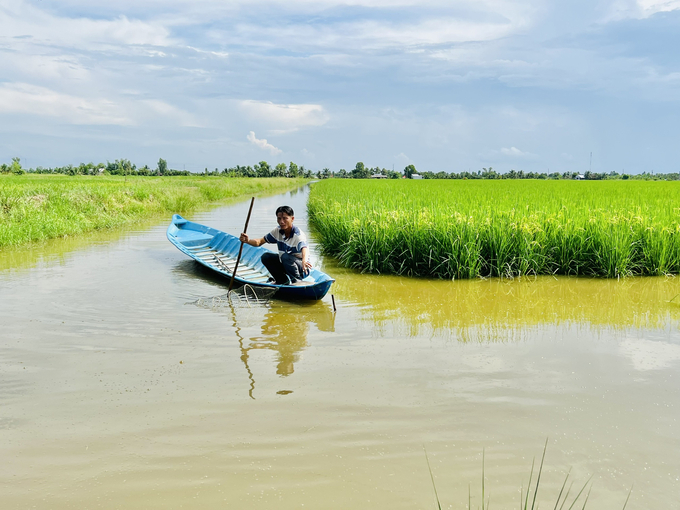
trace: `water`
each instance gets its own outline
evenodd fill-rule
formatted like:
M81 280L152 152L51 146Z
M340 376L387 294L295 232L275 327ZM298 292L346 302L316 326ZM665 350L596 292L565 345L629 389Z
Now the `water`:
M443 508L465 508L470 486L473 507L480 506L482 450L485 456L486 491L494 508L517 508L521 486L526 487L533 457L540 458L546 437L549 443L538 500L551 509L568 468L575 481L574 494L591 474L594 482L588 508L620 509L632 484L630 508L673 507L680 498L680 332L679 280L672 278L643 278L618 281L547 277L515 280L436 281L362 275L338 267L312 249L316 264L338 279L333 289L339 309L334 314L329 295L322 302L299 304L274 301L265 306L205 309L189 303L225 293L225 283L188 260L165 239L166 221L131 232L113 232L0 252L0 470L1 508L164 508L436 508L423 447L427 452ZM285 202L296 209L296 224L306 230L305 189L256 201L248 233L261 236L275 226L274 209ZM243 202L188 217L233 233L241 231L249 202Z

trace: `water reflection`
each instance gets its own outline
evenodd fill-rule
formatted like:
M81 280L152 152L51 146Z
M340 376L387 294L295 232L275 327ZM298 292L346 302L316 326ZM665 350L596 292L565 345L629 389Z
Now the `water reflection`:
M69 257L75 252L92 248L93 246L107 244L118 240L127 235L131 235L131 226L123 228L115 228L96 231L81 235L69 236L17 246L8 246L0 249L0 273L10 270L11 271L29 268L42 264L64 264ZM159 219L151 219L133 226L137 229L150 228Z
M529 278L452 281L418 279L384 276L363 275L339 268L332 268L337 279L334 290L338 299L359 308L364 318L374 323L378 332L411 336L452 334L462 341L487 341L520 339L535 326L562 324L582 325L596 330L637 328L660 330L677 330L680 323L680 298L673 299L680 291L680 278L640 277L617 280L549 276Z
M193 303L202 308L207 308L214 312L228 314L241 353L240 358L248 375L249 385L248 393L251 398L255 398L254 394L256 382L254 372L249 362L254 351L262 350L275 352L276 374L281 377L287 377L295 373L295 364L299 362L300 355L308 346L308 339L311 326L321 332L335 332L335 314L329 304L321 301L309 303L268 302L238 299L226 299L222 296L200 299ZM277 394L289 394L293 391L281 390Z

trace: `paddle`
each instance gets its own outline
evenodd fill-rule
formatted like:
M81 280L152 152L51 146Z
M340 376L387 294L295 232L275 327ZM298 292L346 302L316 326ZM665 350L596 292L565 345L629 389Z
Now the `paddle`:
M243 247L243 241L241 243L238 255L228 290L228 293L231 292L235 277L239 264L242 253ZM253 207L254 203L254 197L252 197L250 206L245 225L243 232L244 234L247 233L247 230Z

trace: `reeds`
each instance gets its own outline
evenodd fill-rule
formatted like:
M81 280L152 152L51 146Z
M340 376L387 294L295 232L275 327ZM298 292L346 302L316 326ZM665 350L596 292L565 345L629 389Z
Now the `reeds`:
M128 177L84 176L72 177L57 175L24 175L20 176L0 176L0 247L77 234L98 229L126 225L150 216L190 211L210 203L238 196L271 190L287 189L302 184L304 180L279 178L261 179L209 179L202 177Z
M323 250L339 259L343 265L369 272L448 278L472 278L480 276L513 276L547 274L583 275L609 277L676 274L680 271L680 183L611 181L589 182L555 181L352 181L329 180L314 184L307 209Z
M576 495L571 495L574 483L569 480L571 473L571 468L566 475L554 505L554 510L564 510L566 505L571 502L566 509L571 510L578 509L585 510L592 488L592 476L587 479ZM533 459L526 491L520 487L519 510L538 510L538 495L548 443L546 439L535 483L533 479L536 458ZM489 510L490 498L486 496L484 451L482 457L481 500L481 510ZM435 500L438 510L442 508L435 481L434 475L431 468L427 452L424 448L427 465L434 491ZM467 510L472 510L471 491L469 487ZM624 502L622 510L626 508L633 488L631 487ZM588 491L584 493L587 487Z

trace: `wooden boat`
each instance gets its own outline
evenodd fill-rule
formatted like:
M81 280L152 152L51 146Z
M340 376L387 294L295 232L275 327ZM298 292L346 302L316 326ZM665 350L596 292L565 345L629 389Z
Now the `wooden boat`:
M213 228L186 220L175 213L167 230L167 237L178 249L201 264L230 279L241 245L239 238ZM234 280L236 284L275 290L277 298L288 299L305 299L318 300L324 297L335 280L319 270L312 268L309 275L295 285L280 285L268 282L271 275L261 261L261 255L269 250L244 244L242 254Z

